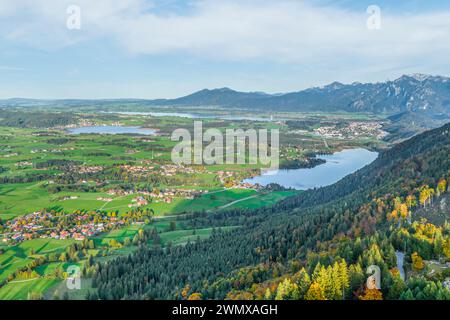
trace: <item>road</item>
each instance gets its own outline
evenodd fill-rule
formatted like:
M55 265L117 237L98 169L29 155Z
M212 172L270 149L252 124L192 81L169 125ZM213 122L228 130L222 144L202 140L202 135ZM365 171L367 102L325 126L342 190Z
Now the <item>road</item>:
M404 253L398 251L394 254L396 254L397 260L397 267L400 273L402 280L405 280L404 260Z
M224 209L233 205L240 202L255 198L259 196L259 194L258 194L256 195L255 195L241 199L237 200L222 206L217 209Z

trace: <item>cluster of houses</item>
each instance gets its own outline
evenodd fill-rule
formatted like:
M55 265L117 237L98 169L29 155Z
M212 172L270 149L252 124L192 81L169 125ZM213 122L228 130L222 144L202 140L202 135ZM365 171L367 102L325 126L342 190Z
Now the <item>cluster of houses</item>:
M3 156L4 158L8 158L18 156L19 154L15 152L16 153L12 153L4 155Z
M320 136L330 138L348 139L360 137L376 137L380 139L386 136L388 133L382 130L382 124L378 122L367 122L355 121L350 123L344 127L335 126L324 126L314 129L314 133Z
M231 171L218 171L217 174L220 181L225 187L227 189L251 189L256 190L260 188L260 186L248 182L244 182L239 179L235 177L235 173Z
M176 198L194 199L195 196L200 195L204 193L208 193L208 190L202 190L180 189L154 189L153 191L137 190L139 191L116 189L111 189L107 191L107 194L112 195L124 196L129 195L137 194L157 199L172 198L178 197Z
M163 165L157 168L153 166L122 165L120 169L133 174L146 176L151 175L159 175L169 177L179 174L199 174L207 172L204 167L193 167L169 164L167 165ZM189 199L193 199L196 194L205 193L201 190L175 190L167 189L160 192L151 192L139 191L135 193L151 196L150 197L158 199L155 202L163 201L167 203L170 203L174 197L179 197ZM240 182L239 179L235 179L235 172L231 171L210 172L216 174L220 182L227 188L232 188L255 189L255 185ZM107 194L114 195L126 195L133 194L133 191L127 191L111 190ZM129 207L134 207L137 205L133 205Z
M152 166L141 166L127 165L123 165L119 167L126 172L139 175L146 175L151 173L152 171L153 173L154 167Z
M33 165L34 164L28 161L21 161L19 162L18 162L14 165L20 168L24 167L28 167Z
M245 189L258 190L262 188L263 187L259 184L255 184L247 182L240 182L235 184L231 187L228 189Z
M129 190L115 189L110 189L106 192L108 195L115 196L122 196L131 195L135 193L133 190Z
M66 219L64 225L58 223L59 217L52 213L38 211L6 222L3 227L2 241L6 243L16 243L36 238L51 238L61 240L72 238L80 242L88 237L95 236L103 232L125 224L125 220L111 216L102 216L97 219L93 219L93 217L85 213L66 215L63 217L71 219Z
M97 173L100 172L104 170L104 167L102 166L77 166L72 169L78 173L83 174Z
M132 203L127 206L130 208L135 207L139 207L143 206L148 205L148 202L144 197L140 196L133 199L132 198Z
M128 205L129 208L138 207L144 206L149 204L149 198L151 198L153 203L158 203L162 202L167 203L172 203L174 198L193 199L197 196L203 194L208 193L208 190L202 190L180 189L164 189L162 190L156 189L152 191L138 190L139 191L116 189L109 189L106 194L118 196L134 195L134 194L138 195L136 198L132 199L132 203ZM99 198L96 200L108 201L108 202L113 200L109 198Z
M80 197L76 196L65 196L61 198L61 201L74 200L78 199Z
M217 174L219 179L222 184L225 184L228 179L229 181L231 177L232 179L234 175L233 172L229 171L218 171Z
M97 197L96 201L97 200L99 201L110 202L114 200L111 198L101 197Z
M101 123L96 121L93 121L89 119L79 119L77 123L70 124L62 126L57 126L52 129L55 129L60 130L76 128L80 127L99 126L122 126L122 123L118 121L113 122L110 124Z
M61 153L65 151L72 151L76 149L73 147L64 147L66 148L50 149L51 150L43 149L34 149L30 150L31 155L32 154L41 153Z
M161 175L171 177L169 176L174 176L178 174L197 174L205 172L204 168L197 169L193 167L181 165L164 165L162 166L161 167L161 171L162 169Z
M120 167L123 171L137 175L142 175L146 176L151 175L159 175L169 177L174 176L178 174L197 174L205 172L204 168L196 168L179 165L167 164L169 165L163 165L157 168L153 166L143 166L127 165L123 165Z

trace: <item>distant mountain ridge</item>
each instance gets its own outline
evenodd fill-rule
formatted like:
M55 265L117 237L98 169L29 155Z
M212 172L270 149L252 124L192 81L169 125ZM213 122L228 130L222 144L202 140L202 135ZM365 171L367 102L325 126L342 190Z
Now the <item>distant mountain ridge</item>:
M419 74L405 75L393 81L373 83L361 83L343 84L339 82L334 82L326 86L310 88L302 91L280 94L269 94L261 92L239 92L229 88L205 89L180 98L148 100L144 99L100 99L96 100L78 99L45 100L16 98L0 100L0 106L23 106L60 104L70 106L81 106L94 103L100 105L131 103L138 103L142 105L168 107L168 106L181 107L215 106L229 108L237 108L277 112L281 111L302 112L320 111L325 112L362 112L393 115L404 113L420 113L427 117L443 119L450 117L450 78L441 76L435 76Z
M417 74L408 76L403 76L393 81L374 83L362 83L344 84L335 82L323 87L316 87L296 92L273 95L263 93L235 91L227 88L209 90L205 89L187 96L175 99L164 99L148 101L151 105L170 106L213 106L269 110L274 111L287 111L308 112L313 111L334 112L338 111L357 112L366 112L380 114L394 114L406 112L420 112L430 116L439 115L450 116L450 78Z

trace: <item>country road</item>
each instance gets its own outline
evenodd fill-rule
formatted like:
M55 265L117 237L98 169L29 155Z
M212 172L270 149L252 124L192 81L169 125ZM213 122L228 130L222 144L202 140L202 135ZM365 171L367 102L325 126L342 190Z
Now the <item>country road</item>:
M240 202L255 198L259 196L259 194L255 195L241 199L237 200L227 204L220 207L217 208L219 209L224 209L233 205Z
M400 273L402 280L405 280L404 260L404 253L400 252L401 251L396 251L397 263L397 267Z

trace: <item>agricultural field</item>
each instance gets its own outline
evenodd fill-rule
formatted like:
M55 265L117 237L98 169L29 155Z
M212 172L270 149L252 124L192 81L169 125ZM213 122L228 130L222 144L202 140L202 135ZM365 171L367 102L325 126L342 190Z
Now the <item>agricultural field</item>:
M258 174L262 164L229 164L174 166L171 160L171 152L176 143L170 139L171 132L179 127L192 130L194 119L170 116L154 117L146 115L95 113L54 114L42 111L42 120L34 114L29 120L26 112L7 114L8 125L0 125L0 241L0 299L31 299L66 293L71 299L80 297L63 289L66 267L74 264L86 269L91 261L103 261L135 251L139 245L153 246L182 245L209 237L215 228L206 226L197 229L189 220L189 213L201 212L211 216L220 211L239 209L254 209L274 204L301 191L285 189L267 189L245 185L240 181ZM248 120L202 119L204 129L216 128L222 131L233 128L245 129L254 128L279 129L281 142L281 162L298 167L309 167L308 161L317 155L354 147L378 148L383 145L374 137L362 137L356 140L317 136L313 131L320 126L320 119L332 119L338 123L349 121L377 121L371 117L340 114L332 118L321 114L298 115L286 114L287 122L257 122ZM107 126L109 130L124 126L150 128L155 134L103 134L95 133L73 134L69 130L91 126L101 128ZM306 116L318 121L319 125L304 128ZM223 232L240 227L236 225L220 227ZM24 118L15 125L18 115ZM75 118L77 123L69 124ZM48 127L49 122L56 124Z
M70 239L66 240L44 239L32 239L34 240L25 241L17 245L5 246L0 248L3 252L0 256L0 266L2 271L0 274L0 282L4 281L15 272L27 266L37 258L41 257L44 255L52 253L59 253L65 250L65 248L75 241Z

